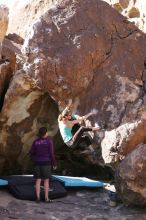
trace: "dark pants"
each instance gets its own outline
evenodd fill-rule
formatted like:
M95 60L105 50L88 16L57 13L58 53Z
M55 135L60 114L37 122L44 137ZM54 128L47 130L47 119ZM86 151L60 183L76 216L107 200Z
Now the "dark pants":
M92 142L90 138L86 135L84 135L84 132L92 131L92 128L88 127L81 126L75 133L70 141L69 141L65 144L70 147L76 147L78 145L79 147L82 143L83 144L86 146L90 146L88 145L92 144Z

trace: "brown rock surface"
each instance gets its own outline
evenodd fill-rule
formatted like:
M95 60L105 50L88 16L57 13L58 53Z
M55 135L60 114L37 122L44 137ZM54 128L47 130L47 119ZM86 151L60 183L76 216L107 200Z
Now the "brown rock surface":
M105 163L110 164L114 163L118 164L122 159L136 148L138 144L145 142L146 138L145 134L146 132L145 120L142 121L144 122L139 121L135 121L135 122L120 126L114 130L108 131L105 132L105 136L102 142L102 153Z
M117 171L116 182L116 187L120 196L125 203L130 204L145 206L146 202L146 190L145 186L146 178L145 172L146 156L146 145L144 144L140 144L142 145L138 145L136 149L129 154L122 162L119 167Z
M24 39L15 33L11 34L9 34L5 37L10 40L11 40L16 43L22 45L23 45L24 41Z
M144 32L146 32L146 3L145 1L137 0L103 0L105 1L122 14L128 18L128 20L132 22Z
M107 127L106 137L102 143L103 150L106 147L106 142L108 134L110 134L110 130L116 135L116 127L118 131L122 128L121 138L123 141L119 142L117 138L113 141L119 149L122 145L126 145L129 136L141 121L141 114L137 113L142 109L142 102L143 96L141 92L141 88L143 84L142 78L142 74L144 70L144 66L146 43L146 36L132 24L127 21L115 11L111 9L108 5L100 1L93 1L91 5L89 0L85 1L79 1L75 3L71 1L63 1L47 12L42 17L34 26L33 30L27 38L24 44L24 51L28 57L28 61L24 66L25 71L32 77L37 80L38 86L44 90L49 92L54 99L60 102L65 102L64 97L79 100L81 113L89 112L93 108L99 108L98 120L95 116L92 120L95 124L99 119L101 125ZM132 144L132 148L137 145ZM77 19L81 22L76 23ZM139 140L143 141L144 138Z
M119 15L107 5L100 1L94 1L91 5L89 1L79 1L77 4L70 1L62 1L59 5L51 9L37 22L25 41L24 50L28 57L28 61L24 67L28 74L37 80L38 80L38 85L43 89L48 91L55 99L60 101L64 99L64 96L68 97L72 96L77 97L82 94L88 98L87 90L91 92L89 95L92 103L92 94L98 98L99 106L103 105L107 112L116 111L112 105L106 109L105 105L114 99L116 103L118 102L121 113L125 108L125 100L134 102L139 96L139 83L141 86L141 75L143 68L143 60L139 57L145 57L145 36L133 25L124 21L123 17ZM108 100L109 90L107 95L106 88L103 88L103 81L107 84L111 94L114 94L120 86L119 94L107 101L105 95ZM117 112L113 112L114 115L116 115L114 124L119 124L120 114L115 114ZM104 12L105 17L101 16ZM76 23L77 19L81 22ZM108 16L108 24L106 21ZM133 61L135 64L133 67ZM120 100L118 96L121 96Z

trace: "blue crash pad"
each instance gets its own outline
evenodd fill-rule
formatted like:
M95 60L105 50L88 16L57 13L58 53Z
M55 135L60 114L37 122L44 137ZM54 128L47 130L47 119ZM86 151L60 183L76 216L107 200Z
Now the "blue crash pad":
M84 177L79 177L63 176L53 175L51 176L63 182L65 187L88 187L90 188L103 187L103 183L99 181L92 180L88 178Z
M8 181L6 180L0 179L0 186L4 186L8 185Z

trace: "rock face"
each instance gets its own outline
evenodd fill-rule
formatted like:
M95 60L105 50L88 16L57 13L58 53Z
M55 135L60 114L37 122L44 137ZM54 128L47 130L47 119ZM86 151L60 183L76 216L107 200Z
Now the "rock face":
M33 27L24 44L24 51L29 61L24 65L24 69L30 76L36 80L39 87L44 90L49 92L54 99L62 103L66 101L63 97L79 100L80 105L79 109L82 114L88 112L93 108L99 108L98 118L93 118L93 124L100 120L100 125L107 128L104 138L102 142L103 154L106 164L106 157L107 145L111 149L115 144L116 148L123 148L133 148L138 144L128 141L129 136L137 136L139 126L142 122L143 98L142 88L144 79L142 77L145 71L145 59L146 39L145 35L123 17L109 7L106 3L94 0L91 5L89 1L79 1L74 3L70 1L62 1L55 7L47 11ZM111 135L112 132L115 139L111 139L110 144L108 140ZM144 140L144 136L138 143ZM144 124L142 129L146 130ZM137 132L133 132L136 128ZM110 150L107 153L109 155ZM76 22L78 20L81 22Z
M70 97L72 93L75 98L79 94L88 95L86 91L90 90L90 96L91 98L94 89L93 83L95 82L97 88L95 93L99 102L103 100L101 104L104 104L104 109L109 112L113 112L110 118L111 124L116 125L120 124L120 116L125 108L125 101L130 102L134 102L140 96L141 75L144 68L144 60L140 59L141 55L145 59L145 37L135 26L130 23L125 22L124 18L116 13L113 9L113 15L109 15L110 7L102 2L94 0L91 6L89 1L80 1L72 4L70 1L62 1L60 4L46 12L33 27L24 44L24 51L29 58L24 67L25 70L29 75L38 80L38 85L49 92L54 98L59 100ZM111 94L115 94L119 86L119 94L112 98L119 104L119 111L117 115L117 111L112 104L108 107L105 107L106 103L112 102L108 96L105 88L101 88L102 82L106 82L110 89ZM133 66L133 57L137 54L135 61ZM102 16L102 10L104 10L105 17ZM109 20L108 24L106 21L107 16ZM76 22L77 19L81 22ZM102 96L100 99L98 95ZM88 5L88 10L86 10ZM99 12L97 16L97 11ZM142 42L142 47L140 42Z
M0 33L0 42L2 42L5 36L7 30L8 24L8 19L9 9L4 5L0 5L0 24L1 28Z
M8 19L9 9L4 5L0 5L0 28L1 26L0 31L0 59L2 55L2 43L4 39L8 26Z
M140 144L142 145L138 145L136 149L125 158L120 165L117 171L116 182L116 186L120 196L125 203L144 206L146 203L146 189L145 185L146 177L145 173L146 155L146 145L144 144Z
M131 152L136 148L138 144L145 142L145 135L146 129L145 124L145 120L140 120L135 122L127 123L121 125L117 128L110 131L106 131L105 134L104 138L101 144L102 146L102 153L105 163L113 166L114 167L122 160Z
M29 161L29 157L28 153L33 140L36 135L37 128L43 126L47 126L50 131L50 135L53 136L56 134L57 126L57 122L55 126L54 122L58 114L53 107L52 99L50 99L48 95L43 93L37 89L35 89L33 81L30 80L29 77L25 76L23 72L18 72L13 78L13 80L10 85L5 98L5 102L3 106L3 110L1 114L0 123L1 131L2 129L0 140L1 151L0 153L3 157L2 160L3 166L1 166L1 172L10 173L18 172L23 172L28 169L28 165L26 161ZM48 105L50 107L47 109ZM53 109L53 114L52 111L52 107ZM51 117L49 116L51 113ZM11 158L11 160L8 159ZM7 166L4 165L7 164Z
M30 27L40 18L43 13L47 11L50 6L58 0L30 0L32 1L27 0L23 1L15 0L10 5L10 21L9 26L8 33L14 33L20 35L24 39ZM17 15L16 17L16 13L17 11Z
M146 39L145 35L123 17L109 7L104 2L96 1L82 1L72 2L68 0L60 1L57 5L46 12L34 26L28 35L24 45L24 51L29 61L24 65L24 69L30 77L37 81L37 85L42 89L49 92L54 99L60 103L65 103L64 97L79 101L79 109L82 114L88 112L93 108L99 109L98 119L93 117L92 122L95 123L99 120L101 126L107 127L107 130L101 144L102 148L103 157L106 163L114 162L114 165L121 160L133 150L137 145L145 140L145 134L146 128L143 117L145 109L143 104L144 98L143 80L143 75L145 71L145 59Z
M105 1L111 5L114 8L118 11L123 15L127 17L129 21L133 22L139 28L144 32L146 32L146 3L145 1L137 0L103 0Z
M3 47L2 54L5 59L2 59L0 62L0 107L1 105L0 109L2 109L3 105L3 100L4 102L5 95L9 86L9 84L12 78L13 72L15 71L16 63L16 57L15 53L17 49L18 50L11 42L11 41L5 39L3 45Z
M17 66L7 90L4 93L0 117L0 127L2 131L0 138L0 153L1 173L14 173L16 166L19 172L28 171L29 159L27 155L38 128L43 125L49 127L50 133L57 143L57 150L62 152L62 144L58 131L57 121L58 111L67 103L69 99L73 99L73 105L74 111L82 115L91 111L93 108L98 109L98 115L91 118L91 121L94 126L98 122L105 132L95 135L95 151L98 152L101 143L103 158L106 164L111 165L115 170L117 165L122 160L127 161L139 144L145 141L146 125L146 85L146 36L134 25L105 2L98 0L92 0L92 5L90 0L59 0L51 7L47 7L42 10L44 4L51 4L43 0L42 6L39 1L33 1L25 7L24 14L29 7L30 19L28 19L30 30L27 31L23 22L13 27L18 27L16 33L25 38L22 53L18 55L23 59L20 66L18 56L16 62ZM88 159L76 157L69 159L67 154L63 150L62 158L60 154L58 159L69 161L78 165L78 161L82 162L87 162L83 169L89 164L94 165L95 170L98 170L97 162L88 155ZM34 11L30 13L32 5L36 4L36 16L33 19ZM121 7L126 8L130 3L126 0L121 2ZM23 25L25 31L21 34ZM28 12L24 17L22 12L23 21ZM124 170L120 177L124 176ZM61 168L66 165L64 163Z

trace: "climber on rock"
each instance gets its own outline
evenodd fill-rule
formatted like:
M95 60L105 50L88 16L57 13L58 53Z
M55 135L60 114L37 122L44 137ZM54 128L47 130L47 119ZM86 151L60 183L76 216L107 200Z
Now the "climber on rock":
M85 136L85 132L92 131L99 131L100 129L100 127L98 126L94 127L90 126L83 126L79 124L82 123L82 122L92 115L98 114L96 110L91 112L84 116L72 115L72 113L70 110L70 105L68 105L59 116L58 118L58 122L61 135L65 144L69 147L74 148L83 144L88 147L89 147L91 151L95 151L91 147L90 145L93 143L93 139L86 135Z

